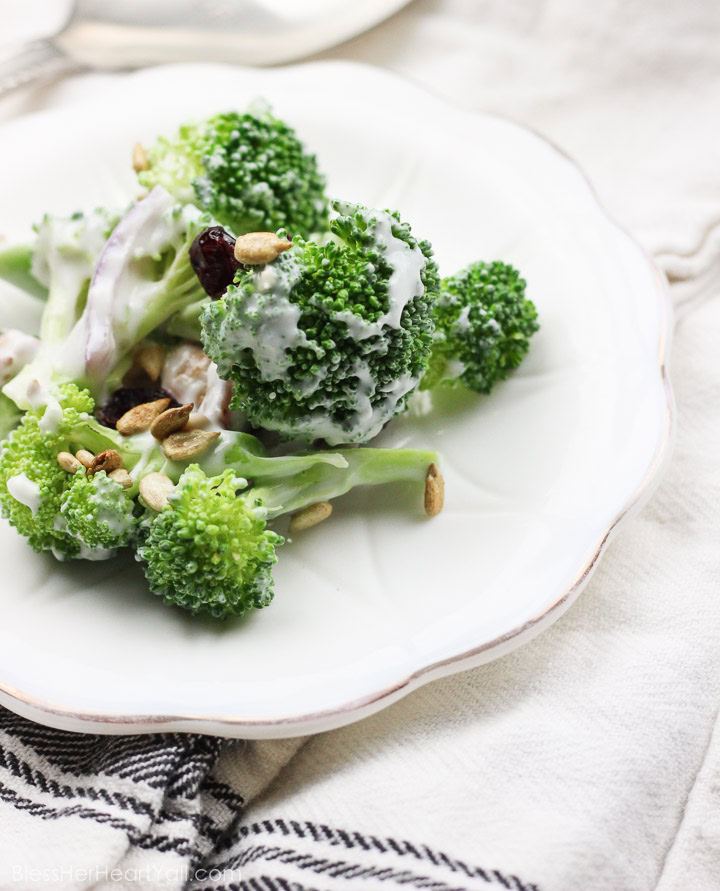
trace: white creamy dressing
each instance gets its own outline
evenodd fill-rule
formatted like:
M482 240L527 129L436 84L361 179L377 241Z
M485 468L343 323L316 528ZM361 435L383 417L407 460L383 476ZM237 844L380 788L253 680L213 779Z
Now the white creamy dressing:
M34 517L41 503L41 493L38 484L27 477L25 472L8 479L6 484L9 493L15 500L29 508Z
M399 400L417 385L419 379L406 373L380 391L384 394L384 398L373 405L372 398L377 392L374 380L366 363L358 362L354 368L354 375L358 380L356 392L356 406L351 425L344 427L334 422L332 417L322 409L309 413L305 421L296 422L295 429L314 438L323 438L331 446L356 441L364 442L378 435L384 425L394 417ZM330 401L325 404L330 408Z
M63 410L58 400L35 378L29 383L26 393L31 409L37 410L45 405L45 410L38 426L41 431L47 433L55 433L63 416Z
M334 319L345 323L351 336L359 341L381 334L384 328L388 327L396 329L400 327L403 310L413 299L423 294L424 290L421 274L425 268L427 260L418 246L411 247L392 233L393 217L386 212L377 212L373 236L377 246L393 270L388 282L388 310L374 322L368 322L348 310L337 312L333 315Z
M452 358L447 361L442 376L443 379L450 380L460 377L466 370L466 364L461 360L456 358Z
M284 253L276 262L262 267L251 274L255 290L252 294L244 294L239 308L240 320L233 319L228 326L223 325L222 334L230 356L245 349L250 349L262 379L266 381L281 379L291 365L287 352L298 347L316 348L308 339L298 325L302 309L290 301L289 296L295 284L301 276L301 269L296 259Z
M452 325L452 329L460 333L464 333L468 331L470 327L469 316L470 306L466 305L462 309L457 318Z
M114 535L121 538L129 532L133 524L132 512L130 503L117 483L107 477L97 476L94 479L95 491L89 500L100 507L97 517L97 521L105 524ZM118 495L126 500L128 509L124 514L108 509L107 505L118 501Z
M257 199L265 199L271 207L275 198L274 194L269 184L265 182L258 182L251 187L249 191L250 196Z
M39 429L46 433L53 433L57 432L60 423L63 417L63 410L58 400L48 393L47 395L46 409L39 423Z
M62 514L67 506L67 501L61 508L61 514L56 517L54 523L54 529L76 539L79 545L79 552L72 558L93 561L103 561L114 557L118 551L117 547L106 548L100 545L89 547L70 532L67 521ZM117 535L119 539L125 536L133 524L132 516L121 517L115 512L105 509L101 509L97 516L97 522L105 523L113 534ZM104 488L108 493L109 499L117 496L113 490L106 490L109 485L117 488L117 484L106 478L98 477L94 480L99 491L89 499L94 503L99 504L103 507L104 503L100 493ZM57 560L63 561L67 559L66 555L53 546L52 551Z
M80 550L74 559L79 559L93 561L103 561L111 558L115 556L117 552L117 548L107 548L100 546L91 548L81 543Z
M202 457L202 465L208 476L213 476L221 473L228 467L228 461L227 457L228 453L237 442L237 437L231 432L227 431L223 431L216 441L211 445L209 450Z
M262 380L269 381L281 379L290 367L288 352L298 347L319 350L299 327L301 308L290 301L291 291L301 274L301 267L289 251L275 261L252 273L254 293L243 295L239 317L222 331L229 356L250 348ZM392 233L393 217L385 212L378 212L373 234L376 245L392 268L387 290L388 308L375 322L369 322L346 310L334 313L332 318L347 325L349 336L359 341L380 335L387 328L399 328L405 307L425 291L421 276L427 262L419 246L411 247ZM356 409L352 425L348 429L337 425L319 403L318 409L296 424L297 430L311 438L323 437L330 445L355 440L372 438L395 413L398 402L418 384L418 378L405 375L386 389L382 400L374 405L375 385L368 362L358 359L348 380L355 378ZM304 381L300 389L304 396L311 396L318 388L327 373L321 369L317 375ZM381 351L386 346L381 341L376 348Z
M80 549L72 558L97 562L106 560L114 557L117 553L117 548L107 548L100 546L90 547L83 543L79 543ZM63 562L69 559L67 555L62 551L54 546L51 546L51 550L54 556L58 561ZM63 517L57 517L54 526L57 531L67 532L67 524Z
M131 436L132 448L140 450L140 456L138 460L129 472L131 479L135 482L144 475L151 458L155 455L159 447L158 440L148 431Z
M33 360L37 354L41 344L37 338L15 329L8 329L0 335L0 387L17 375L19 371Z
M380 335L385 328L400 328L403 309L414 299L424 293L424 287L421 276L427 261L419 247L412 247L392 234L393 217L383 211L378 213L374 236L378 247L393 270L388 283L388 310L371 324L347 310L335 313L333 318L346 324L350 335L358 341ZM419 379L407 373L383 389L384 398L373 405L373 399L376 395L376 385L367 362L358 359L353 369L353 376L358 380L355 391L356 407L352 425L343 429L323 412L312 413L305 424L297 425L309 435L323 438L331 445L358 439L367 440L373 438L394 415L399 401L417 386ZM379 344L377 349L383 349L385 344Z
M207 419L206 429L222 429L227 427L229 405L232 395L232 387L231 383L220 378L216 364L211 361L207 368L205 379L205 392L200 402L196 404L197 412Z

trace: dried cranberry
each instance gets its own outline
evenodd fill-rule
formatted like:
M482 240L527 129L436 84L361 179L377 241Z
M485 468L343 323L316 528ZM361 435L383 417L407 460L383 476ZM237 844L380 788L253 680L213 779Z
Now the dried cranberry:
M113 392L103 405L96 410L96 419L106 427L115 428L118 420L129 410L138 405L164 398L170 398L170 407L176 407L180 404L161 386L152 387L136 388L123 387Z
M191 264L201 284L208 295L215 299L221 297L233 281L235 273L240 266L234 255L235 239L220 226L204 229L193 241L189 253Z

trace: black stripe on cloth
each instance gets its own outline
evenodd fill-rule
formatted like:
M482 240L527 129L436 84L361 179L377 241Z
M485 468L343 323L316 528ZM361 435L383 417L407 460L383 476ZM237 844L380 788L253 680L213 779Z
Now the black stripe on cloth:
M379 838L354 831L330 827L325 824L303 823L276 818L246 825L239 828L235 842L263 835L280 835L284 840L300 839L310 843L311 847L334 846L347 850L378 851L394 859L407 858L422 863L430 863L455 875L463 882L467 879L480 880L487 885L495 885L515 891L539 891L538 885L525 883L514 875L470 865L463 861L423 844L415 844L403 839ZM212 866L219 871L237 869L262 860L278 861L296 868L347 880L355 878L370 879L437 891L468 891L465 885L458 885L400 868L372 866L307 853L284 844L280 845L256 845L242 850L234 856ZM221 887L214 887L211 891L222 891Z
M203 888L193 888L193 891L334 891L326 887L322 889L315 885L311 887L295 881L288 881L285 877L263 875L258 877L222 885L214 885Z
M0 800L11 804L16 808L44 820L52 820L68 817L75 817L92 820L100 824L123 831L131 844L139 848L164 852L172 852L179 855L197 858L198 853L194 846L186 839L145 833L126 821L106 813L76 805L59 808L52 808L26 798L0 783Z
M327 878L349 880L357 879L390 882L411 888L424 889L428 891L471 891L464 883L460 885L417 873L409 869L397 869L390 866L368 865L353 863L343 859L334 860L277 846L256 845L243 851L230 862L212 867L221 870L240 870L252 863L263 861L279 863L299 870L321 875ZM220 887L214 886L206 891L220 891ZM337 889L337 883L332 886Z
M270 821L266 820L241 827L239 831L241 836L272 834L278 831L285 836L294 835L299 838L306 838L332 846L340 846L349 850L358 847L366 851L375 849L383 853L393 853L397 856L410 856L419 861L429 861L438 866L444 866L452 872L459 872L470 878L480 878L487 882L495 881L515 891L539 891L534 885L524 885L515 876L507 876L497 870L487 871L479 867L470 867L464 861L450 857L443 852L437 851L426 845L413 845L410 841L385 838L381 840L373 835L365 835L359 832L329 827L324 824L314 824L306 821L300 824L295 821L285 821L281 819Z
M170 811L167 807L141 800L136 796L106 789L102 787L62 785L25 761L18 759L14 752L0 746L0 768L4 768L13 776L23 781L26 786L37 788L42 792L63 800L84 799L91 802L130 811L139 816L145 817L157 824L187 821L193 825L197 832L215 844L226 833L227 821L218 827L210 816L184 811ZM212 790L216 790L229 800L237 800L238 796L224 794L222 783L204 783L200 790L208 792L217 800Z
M75 733L47 728L33 723L7 710L0 709L0 731L5 731L12 739L37 752L48 763L65 773L76 776L93 775L107 775L146 784L152 788L164 789L168 797L195 798L197 786L214 766L223 743L219 738L194 734L187 735L174 733L137 736L107 736ZM230 799L235 795L228 787L225 793Z
M0 783L0 800L47 821L76 816L124 832L131 846L186 856L197 866L209 843L217 856L256 836L275 835L288 844L278 845L255 844L211 869L228 870L254 862L275 861L311 873L349 881L354 879L386 882L435 891L470 891L465 885L440 880L397 866L366 865L321 855L324 846L428 864L452 874L462 881L473 879L515 891L540 891L535 884L526 884L513 875L469 865L429 846L305 821L273 819L234 828L245 800L228 786L210 777L223 741L201 735L164 734L130 737L83 735L42 727L0 708L0 766L24 784L65 803L57 808L29 799ZM321 891L281 877L264 876L228 885L226 891L276 891ZM195 803L200 795L207 795L230 812L222 825L203 814L168 808L171 801ZM78 799L134 813L150 822L150 831L143 831L121 817L81 803ZM195 841L162 833L162 826L189 822L198 837ZM101 774L128 783L133 794L110 791L96 785ZM62 783L34 765L29 759L85 781L82 785ZM161 791L165 802L161 807L143 799L152 789ZM294 838L318 849L317 855L299 851L291 846ZM29 751L26 759L17 754L18 743ZM214 884L207 891L224 891L224 887ZM3 734L9 742L2 744Z

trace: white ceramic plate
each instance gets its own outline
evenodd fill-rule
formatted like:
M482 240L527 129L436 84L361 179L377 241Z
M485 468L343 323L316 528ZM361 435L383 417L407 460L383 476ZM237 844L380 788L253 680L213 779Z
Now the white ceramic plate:
M174 129L178 122L265 96L318 154L334 195L402 210L417 234L430 239L445 275L476 258L500 258L521 268L543 325L522 368L488 399L460 391L419 400L381 436L383 444L438 448L442 455L447 508L436 520L423 517L419 492L400 486L354 493L339 502L332 519L281 549L274 604L248 618L221 626L197 621L150 596L132 559L99 564L62 564L32 553L7 525L0 528L0 702L39 721L65 728L106 732L190 730L245 737L291 736L336 727L376 711L433 678L491 660L532 637L560 616L580 591L619 520L646 494L668 451L673 405L664 368L670 316L662 279L638 246L604 215L584 178L562 154L536 136L507 121L464 113L383 72L342 62L316 64L266 71L183 65L141 72L97 102L27 117L4 127L0 141L0 232L19 237L43 211L64 212L101 203L123 203L135 188L129 162L132 144ZM0 326L19 310L16 291L0 290Z

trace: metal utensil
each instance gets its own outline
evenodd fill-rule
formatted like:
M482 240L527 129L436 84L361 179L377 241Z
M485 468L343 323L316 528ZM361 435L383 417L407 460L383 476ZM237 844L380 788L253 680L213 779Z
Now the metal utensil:
M248 65L268 65L291 61L342 42L374 25L407 4L409 0L301 0L155 0L125 0L120 4L99 0L77 0L63 29L53 37L12 46L0 51L0 96L30 81L86 68L131 68L166 62L189 61L237 62Z

